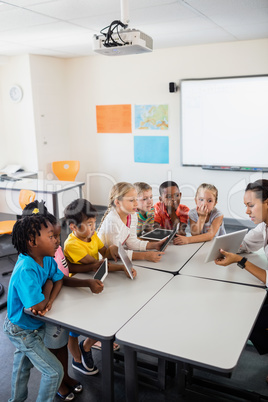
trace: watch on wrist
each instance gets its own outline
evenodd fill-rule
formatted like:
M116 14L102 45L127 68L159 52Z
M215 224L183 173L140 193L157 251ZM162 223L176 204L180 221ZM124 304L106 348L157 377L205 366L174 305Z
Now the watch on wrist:
M246 261L247 263L247 258L244 257L236 264L242 269L246 268L245 267Z

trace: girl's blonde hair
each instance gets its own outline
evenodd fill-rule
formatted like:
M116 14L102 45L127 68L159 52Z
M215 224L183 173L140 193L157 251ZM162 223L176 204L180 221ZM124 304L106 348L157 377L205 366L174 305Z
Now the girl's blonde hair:
M206 190L208 190L212 192L215 197L215 202L219 201L218 200L218 192L217 188L213 185L212 184L202 183L197 189L196 193L195 198L197 198L198 194L201 189Z
M122 200L125 195L131 190L135 189L135 186L130 183L124 182L119 182L112 187L109 194L109 202L108 207L103 217L97 230L97 232L99 231L102 224L104 220L110 211L112 207L115 207L115 199Z
M152 187L148 184L144 182L137 182L133 184L135 185L134 186L136 190L138 195L143 192L145 191L152 190Z

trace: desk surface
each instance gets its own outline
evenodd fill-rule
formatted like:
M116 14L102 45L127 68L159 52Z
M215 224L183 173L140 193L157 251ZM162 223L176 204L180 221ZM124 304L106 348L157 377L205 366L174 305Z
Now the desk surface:
M120 344L129 346L135 349L152 353L165 358L173 358L204 367L216 369L223 372L229 372L235 367L253 326L258 313L266 296L266 291L261 288L246 286L224 282L207 280L199 278L177 275L138 312L116 335L116 339Z
M245 284L264 287L264 283L259 280L254 276L244 269L239 268L236 263L226 267L216 265L213 261L206 263L204 262L209 250L211 246L211 242L206 242L203 246L183 268L181 269L180 274L185 275L217 280L219 280L236 283ZM253 263L262 268L268 269L267 259L262 249L259 253L245 254L241 254L241 258L245 256Z
M15 181L0 181L0 189L16 191L20 191L21 189L25 189L43 193L51 193L55 194L86 184L83 182L68 181L52 180L46 180L25 178Z
M124 272L110 272L105 280L103 292L97 295L92 294L89 288L73 288L64 286L53 304L53 308L45 315L44 319L55 322L72 329L73 331L99 339L112 338L119 329L171 279L173 275L162 272L157 273L151 270L145 270L139 267L137 269L137 277L133 280L129 279ZM77 274L76 278L86 278L93 277L93 274Z
M164 254L159 262L155 263L150 261L140 260L133 260L134 265L153 269L173 273L177 273L192 257L203 245L203 243L194 243L196 244L178 245L170 244L166 249Z

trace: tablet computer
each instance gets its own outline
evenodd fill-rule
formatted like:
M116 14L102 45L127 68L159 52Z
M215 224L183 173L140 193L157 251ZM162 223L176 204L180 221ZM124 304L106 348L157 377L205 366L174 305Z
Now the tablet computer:
M211 248L208 253L206 257L205 262L209 262L221 257L222 255L219 250L222 249L228 252L237 253L242 242L245 236L248 231L248 229L245 229L216 237L213 239Z
M108 274L108 260L106 257L103 262L98 269L95 274L93 278L96 279L97 279L103 282Z
M132 269L133 265L126 252L121 243L119 241L118 252L118 253L131 279L133 280L133 278Z
M175 236L177 232L177 225L175 225L175 226L171 233L166 239L164 243L162 245L160 249L161 252L163 252L166 248L168 244L172 241Z
M169 230L158 228L144 234L139 238L146 240L153 240L158 241L163 239L170 235L173 231L171 230Z

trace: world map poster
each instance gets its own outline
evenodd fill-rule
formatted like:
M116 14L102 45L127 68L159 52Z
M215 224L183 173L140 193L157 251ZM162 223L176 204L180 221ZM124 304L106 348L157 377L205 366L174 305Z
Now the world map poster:
M167 130L169 125L168 120L168 105L135 105L135 130Z

